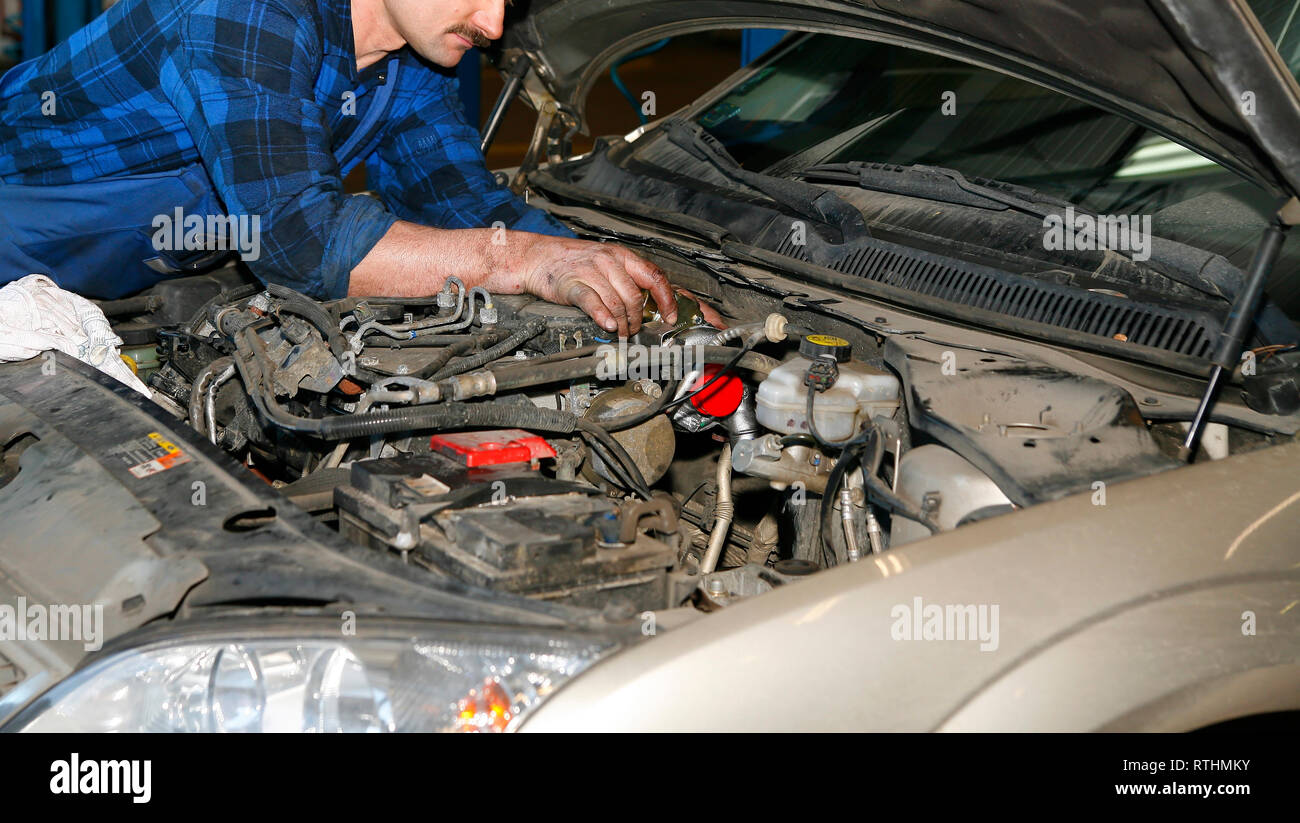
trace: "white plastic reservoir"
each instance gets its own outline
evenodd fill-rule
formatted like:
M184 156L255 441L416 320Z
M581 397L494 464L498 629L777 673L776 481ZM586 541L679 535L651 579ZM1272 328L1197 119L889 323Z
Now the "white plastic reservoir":
M864 423L876 416L892 417L898 409L900 398L900 382L893 374L875 369L861 362L849 359L848 341L827 335L808 335L800 347L800 355L779 365L759 386L756 399L758 422L770 430L784 434L809 433L806 417L807 395L812 389L805 384L805 378L814 361L808 354L845 358L838 365L838 378L831 388L816 395L814 402L814 416L818 433L828 441L844 441L857 434Z

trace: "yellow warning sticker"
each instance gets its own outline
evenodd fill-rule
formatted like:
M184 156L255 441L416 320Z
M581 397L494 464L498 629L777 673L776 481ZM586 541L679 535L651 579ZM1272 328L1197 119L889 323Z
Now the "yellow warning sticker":
M111 453L119 456L128 466L128 471L136 477L141 478L155 474L185 463L190 462L190 458L176 445L157 432L151 432L145 437L138 438L115 448Z

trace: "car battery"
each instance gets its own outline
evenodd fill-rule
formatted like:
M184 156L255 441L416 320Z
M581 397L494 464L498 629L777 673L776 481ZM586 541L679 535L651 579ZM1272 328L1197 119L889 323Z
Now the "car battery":
M642 532L628 544L605 542L619 516L618 504L592 487L545 477L538 469L538 463L555 452L542 438L515 430L434 435L430 443L432 453L355 462L349 484L335 488L341 534L357 543L399 552L409 563L485 588L600 609L616 599L638 610L668 606L668 573L677 563L676 549Z

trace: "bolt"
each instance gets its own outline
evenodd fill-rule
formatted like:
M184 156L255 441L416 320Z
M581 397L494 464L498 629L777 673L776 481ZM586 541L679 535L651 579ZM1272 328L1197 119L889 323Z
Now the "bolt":
M713 596L722 595L725 591L724 583L721 579L716 578L709 580L708 587L708 593Z

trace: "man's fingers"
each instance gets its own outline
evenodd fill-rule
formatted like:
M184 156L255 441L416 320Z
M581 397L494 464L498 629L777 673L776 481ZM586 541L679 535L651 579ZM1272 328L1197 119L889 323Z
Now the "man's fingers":
M644 304L641 289L648 290L658 306L660 315L669 322L677 321L676 300L667 279L658 267L621 246L565 239L549 238L535 249L540 260L528 264L523 286L526 290L541 297L575 306L587 313L605 330L626 336L640 330Z
M622 260L616 255L600 255L596 261L597 267L606 278L618 297L619 305L609 307L617 312L621 311L626 318L629 332L634 334L640 329L642 314L642 295L639 287L626 270Z
M606 278L605 274L596 265L592 274L584 283L597 292L601 300L616 322L616 327L609 330L616 331L619 337L628 337L630 333L627 312L617 291Z
M661 316L668 322L677 322L676 301L669 282L658 266L623 247L610 246L621 253L625 270L639 287L648 289L659 308Z
M612 296L607 300L594 283L600 282L600 275L592 273L589 277L589 281L574 279L566 287L563 293L564 302L578 307L590 316L604 329L611 332L617 332L622 336L626 336L627 320L622 313L610 309L608 303L613 302L617 307L618 303Z
M695 300L699 307L700 313L706 323L718 329L725 329L729 326L719 313L710 304L705 301L700 299L687 290L683 289L678 292L684 294Z

